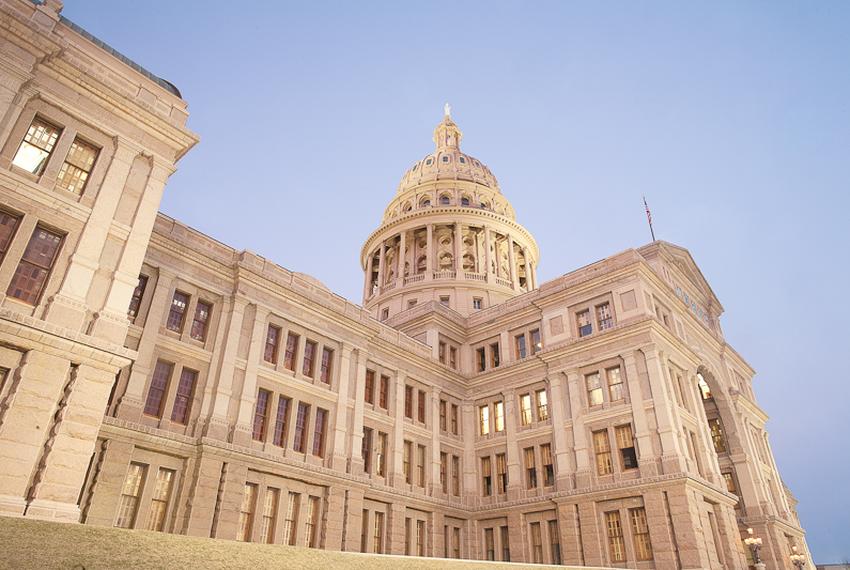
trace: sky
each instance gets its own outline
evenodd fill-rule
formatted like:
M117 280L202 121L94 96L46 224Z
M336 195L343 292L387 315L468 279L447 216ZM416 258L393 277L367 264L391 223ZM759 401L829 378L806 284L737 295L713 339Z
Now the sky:
M202 141L181 161L166 190L161 211L236 248L254 251L292 270L311 274L339 294L360 303L363 279L358 257L363 240L375 229L405 170L432 150L431 135L447 101L464 136L462 148L487 164L540 247L539 282L650 241L641 196L647 196L657 237L688 248L726 309L721 321L727 341L758 371L755 387L759 404L771 417L767 428L782 477L800 501L799 510L816 563L850 560L850 430L848 360L850 356L850 213L850 2L484 2L278 2L66 0L63 14L135 61L177 85L190 106L189 124Z

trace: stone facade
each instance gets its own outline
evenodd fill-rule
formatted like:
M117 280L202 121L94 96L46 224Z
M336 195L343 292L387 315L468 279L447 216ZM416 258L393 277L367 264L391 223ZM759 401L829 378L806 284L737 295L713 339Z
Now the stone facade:
M408 170L381 223L363 247L364 306L358 306L334 294L312 277L287 270L253 253L234 250L156 211L173 164L198 140L185 126L187 107L174 87L120 56L60 16L61 3L0 0L0 214L5 215L0 238L0 474L0 513L219 538L295 544L327 549L600 566L667 569L746 568L743 530L750 526L765 542L762 554L769 568L787 568L790 544L806 547L793 499L779 476L752 388L753 369L723 339L720 304L687 250L664 241L630 249L540 285L536 281L537 244L520 224L487 166L460 151L460 131L447 114L435 130L436 151ZM82 143L98 150L93 165L73 161ZM68 173L85 171L83 190L68 191ZM31 173L21 166L41 151L48 155ZM42 122L60 132L51 143L41 129Z

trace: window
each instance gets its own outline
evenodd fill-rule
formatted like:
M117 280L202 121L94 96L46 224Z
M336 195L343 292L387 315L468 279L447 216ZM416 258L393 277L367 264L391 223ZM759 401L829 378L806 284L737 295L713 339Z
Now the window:
M413 387L406 384L405 389L404 414L405 418L413 419Z
M500 360L499 343L492 343L490 346L490 361L491 367L495 368L500 365Z
M553 486L555 482L554 475L554 468L553 459L551 451L551 444L547 443L540 446L541 461L542 461L544 476L544 486Z
M492 483L491 460L489 456L481 458L482 486L482 490L483 496L492 496Z
M477 369L480 373L486 370L486 357L485 350L482 346L481 348L476 349L476 357Z
M542 345L540 333L540 329L534 329L530 331L531 341L531 349L532 355L542 349Z
M447 404L446 400L439 400L439 426L442 432L447 430Z
M364 467L364 472L371 475L372 469L372 458L373 430L367 427L363 427L363 436L361 444L361 456Z
M447 195L441 195L439 198L439 204L442 205L449 205L450 203L450 197ZM443 160L444 162L448 162L448 157L444 155Z
M624 562L626 561L624 540L620 515L618 511L605 512L605 519L607 532L610 562Z
M508 480L508 476L506 462L506 456L503 452L495 455L496 462L497 484L497 492L500 494L505 494L507 490Z
M727 491L734 494L738 494L738 493L733 475L731 472L723 472L722 474L726 485Z
M500 538L502 549L502 560L508 562L510 561L510 558L509 526L500 526Z
M417 556L421 557L425 556L425 521L421 520L416 520L416 548Z
M460 495L460 458L456 455L452 455L452 493L455 497Z
M360 548L360 552L363 553L367 552L367 544L369 528L369 512L366 508L362 510L361 539Z
M505 427L504 404L501 400L494 403L494 432L500 432L504 431Z
M598 372L585 375L586 389L587 387L588 403L590 407L600 405L603 403L603 392L601 384L600 375Z
M295 492L288 492L288 499L286 517L284 523L284 539L286 544L294 546L296 544L297 530L297 519L300 502L300 494Z
M277 514L280 493L279 489L269 487L266 490L264 501L260 542L268 544L274 543Z
M373 553L380 554L384 552L383 544L384 530L384 520L385 514L377 510L374 515Z
M316 408L313 444L312 455L320 457L324 457L325 451L325 444L327 424L327 410L320 408Z
M538 421L545 421L549 419L548 400L547 393L545 389L540 389L535 392L536 401Z
M332 364L334 350L327 347L323 347L320 368L320 380L326 384L331 384Z
M451 417L450 415L451 422L451 433L454 435L458 435L459 431L458 432L459 420L458 418L459 414L459 407L455 404L451 404Z
M488 435L490 432L489 405L483 405L479 407L479 426L481 435Z
M376 466L377 476L386 477L386 456L388 440L388 434L379 431L378 436L376 454Z
M294 452L305 453L307 434L307 420L309 413L310 406L303 402L299 402L297 410L294 437L293 448Z
M9 373L9 369L0 367L0 391L1 393L3 389Z
M272 364L276 364L278 359L278 353L279 341L281 329L275 325L269 324L268 326L264 350L264 361Z
M609 397L609 401L614 402L619 401L624 399L624 393L622 376L620 367L619 366L607 369L606 370L606 376L608 385Z
M537 474L535 454L533 447L524 448L524 456L526 468L526 487L529 489L533 489L537 487Z
M441 341L438 344L438 358L439 362L445 364L446 362L446 352L447 346L445 342Z
M404 554L408 556L412 554L411 549L411 526L412 520L406 516L405 521L405 526L404 533L405 539Z
M520 414L521 424L524 426L530 425L533 421L532 403L530 394L522 394L520 397Z
M316 548L318 545L318 538L317 533L319 512L320 508L319 501L320 501L319 497L309 496L308 500L306 522L305 526L306 542L306 546L309 548Z
M530 531L532 547L532 563L543 564L543 548L542 541L541 524L538 522L534 522L530 524Z
M607 475L613 473L613 466L612 462L609 437L606 430L602 430L593 432L593 441L598 475Z
M273 437L273 444L280 447L284 447L286 445L287 435L287 427L291 400L289 398L279 397L276 415L276 419Z
M515 336L515 356L517 360L522 359L527 356L526 345L526 338L524 333L519 335Z
M198 372L184 367L181 372L180 380L178 384L172 411L171 421L183 425L187 425L191 410L191 406L197 380Z
M469 197L465 196L464 195L461 199L461 205L464 206L468 206L470 205L470 201ZM461 157L461 162L465 162L465 158Z
M708 400L713 398L710 388L701 373L697 373L697 377L698 385L702 399L704 400Z
M424 488L425 486L425 474L426 452L426 447L423 445L417 445L417 485Z
M440 482L441 488L444 493L448 494L448 454L444 452L440 452Z
M403 473L406 483L411 484L412 482L411 465L412 447L413 445L411 441L405 440L403 444Z
M712 442L716 453L722 453L727 451L727 448L720 418L714 418L708 420Z
M174 470L159 467L151 501L151 507L147 530L160 531L164 531L168 505L173 481L175 474Z
M449 346L449 366L453 369L457 369L457 348L453 346Z
M20 217L11 214L4 211L0 210L0 262L2 262L6 253L17 230L18 225L20 221Z
M613 318L610 310L610 306L608 302L596 306L596 314L598 326L598 330L602 331L613 327Z
M62 241L62 236L38 225L33 233L7 290L7 294L24 302L33 305L37 304L54 263Z
M552 563L558 565L562 563L560 545L560 540L557 520L550 520L548 523L548 530L550 542L550 551Z
M314 364L317 347L317 343L310 340L306 341L302 366L302 375L312 378L314 374Z
M297 348L300 336L291 332L287 336L285 355L284 360L284 367L294 373L296 365Z
M121 528L133 528L135 522L141 490L144 486L144 481L147 469L147 465L139 463L131 462L122 487L121 497L116 520L114 526Z
M381 310L381 313L380 320L383 321L387 320L389 317L389 309L390 308L386 307Z
M14 165L36 175L40 175L43 171L61 132L60 128L49 123L38 117L35 117L17 151L13 161Z
M140 310L141 303L148 281L148 276L144 275L139 275L138 282L133 292L128 310L128 316L131 322L135 322ZM2 249L2 236L0 236L0 259L2 259L3 250ZM0 211L0 218L4 214Z
M272 393L267 390L259 389L256 402L253 425L252 436L255 441L265 441L268 409Z
M452 527L452 554L453 558L458 559L461 557L461 551L460 542L461 544L460 536L460 532L461 532L459 527Z
M144 414L158 418L162 418L162 407L164 403L165 396L173 369L173 364L162 361L157 361L151 380L145 405Z
M417 400L417 418L420 423L425 423L426 395L424 391L418 389Z
M577 324L579 337L583 337L592 334L593 330L592 324L590 320L590 310L584 310L576 313Z
M476 310L481 310L483 307L483 298L478 297L474 297L473 300L473 309Z
M364 397L364 401L371 404L374 404L374 398L375 372L371 370L366 370L365 382Z
M182 332L184 321L185 312L190 300L189 295L179 291L175 291L169 312L166 324L166 328L171 331L178 332Z
M440 296L439 299L439 303L445 307L449 307L450 303L450 296Z
M380 408L384 409L388 409L389 382L389 377L383 374L380 379L379 406Z
M638 466L632 428L630 424L616 427L615 433L618 449L619 447L622 463L623 470L634 469Z
M495 561L495 549L494 528L485 528L484 531L485 553L486 560L491 561Z
M75 138L66 157L58 175L57 187L77 194L81 194L86 185L87 181L99 152L98 148L84 141L79 138Z
M634 508L629 510L635 547L637 561L653 560L653 554L645 508Z
M251 483L245 483L242 502L240 507L239 520L236 541L250 542L253 529L253 522L257 491L257 484Z

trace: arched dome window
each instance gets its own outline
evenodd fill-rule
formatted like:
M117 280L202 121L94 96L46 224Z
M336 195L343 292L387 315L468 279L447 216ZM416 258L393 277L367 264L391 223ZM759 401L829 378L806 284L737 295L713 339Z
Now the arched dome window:
M490 209L489 206L490 205L486 202L482 201L480 204L480 208L483 209L487 210Z
M442 161L443 163L447 163L450 162L450 157L446 155L443 155L442 157Z
M441 194L439 198L439 204L442 205L449 205L451 201L449 195L447 194Z
M470 199L468 196L464 195L461 199L461 205L464 206L469 206L470 204Z
M463 270L469 272L474 271L475 267L475 257L471 254L466 253L462 258L463 264Z
M410 202L406 202L403 207L402 210L403 213L409 212L412 210L412 206Z
M426 161L426 166L428 166L432 165L433 161L433 159L432 158L428 158Z
M459 162L463 164L467 163L466 162L466 160L464 156L460 156L459 158Z
M427 198L423 198L420 202L420 207L425 208L429 207L431 206L431 202L430 198L425 197Z

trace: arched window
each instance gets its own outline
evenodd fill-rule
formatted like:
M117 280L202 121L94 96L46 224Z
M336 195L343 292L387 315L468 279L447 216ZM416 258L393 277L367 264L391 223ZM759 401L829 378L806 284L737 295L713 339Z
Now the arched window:
M461 156L459 158L459 162L463 164L467 163L465 157Z
M442 158L442 162L444 163L448 163L450 160L449 156L445 155L443 155Z
M428 158L426 161L426 166L430 166L433 162L433 160L432 158Z
M410 202L406 202L408 203L405 203L402 209L403 212L409 212L412 210L412 206Z
M431 206L431 202L429 198L425 197L427 198L423 198L420 202L420 207L424 208L429 207Z
M469 206L470 204L470 198L467 196L462 196L461 201L461 205L464 206Z
M442 194L439 198L439 204L442 205L449 205L450 203L450 199L449 195L445 194Z
M482 201L480 204L480 208L483 209L489 209L489 204L486 202Z

